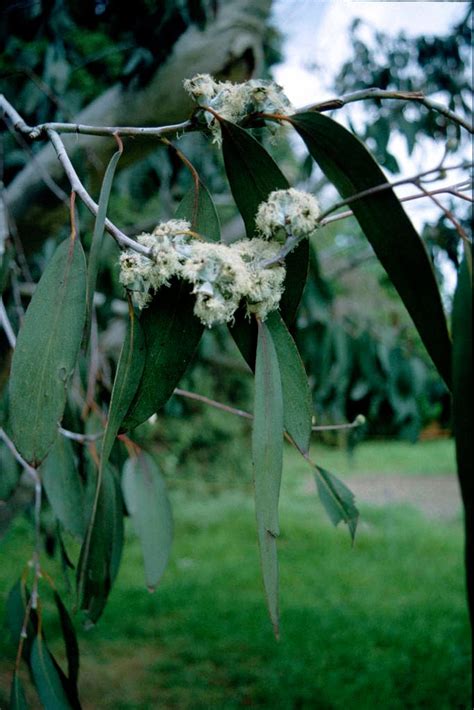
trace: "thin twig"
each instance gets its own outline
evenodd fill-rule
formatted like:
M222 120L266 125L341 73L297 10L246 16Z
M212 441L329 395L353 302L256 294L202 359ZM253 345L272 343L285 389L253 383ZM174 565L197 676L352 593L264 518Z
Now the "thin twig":
M16 337L7 314L3 301L2 297L0 297L0 325L2 326L6 336L11 348L14 349L16 344Z
M253 420L253 415L245 410L235 408L200 394L175 387L174 394L186 398L197 401L212 407L249 420ZM365 424L365 417L358 415L353 422L349 423L329 425L312 426L311 431L321 431L342 430L355 428Z
M400 202L406 202L421 199L435 195L442 194L449 194L472 203L474 201L472 197L461 192L461 190L466 190L472 187L472 180L466 180L461 183L439 188L435 190L426 191L426 194L422 194L418 193L398 198ZM323 227L331 223L354 216L353 210L349 210L330 216L319 221L319 227Z
M68 178L72 189L79 197L92 214L96 216L98 212L98 206L86 190L77 174L67 153L64 145L58 133L52 129L47 129L48 136L52 144L56 151L57 156ZM130 248L139 253L149 256L151 252L149 248L142 245L130 238L120 230L107 218L105 221L105 228L116 240L121 246Z
M434 173L445 172L462 169L467 169L473 167L474 163L470 162L464 162L456 165L442 167L438 166L434 168L420 172L416 175L406 178L402 178L396 181L390 182L385 182L354 194L346 199L339 201L335 203L321 214L318 219L319 225L331 213L353 202L378 193L406 184L411 184L418 185L419 181L423 178Z
M444 105L425 96L423 92L419 91L408 92L384 90L377 88L370 88L353 92L340 97L315 104L311 104L298 111L313 111L322 112L332 110L339 109L350 103L372 99L393 100L410 101L422 104L427 108L442 114L448 119L456 123L464 128L472 134L474 130L473 126L462 117L458 115Z
M462 240L467 243L471 243L470 242L469 238L465 231L459 222L454 216L451 211L442 204L432 192L426 190L421 183L415 183L419 189L424 195L432 200L434 204L438 206L443 212L449 221L452 223Z
M64 428L60 426L58 428L59 433L66 438L83 444L95 441L99 439L103 436L104 432L103 431L92 434L84 434L73 432Z
M40 480L39 476L38 471L27 462L26 461L17 450L13 442L6 433L2 427L0 427L0 437L4 442L17 461L32 478L36 484Z

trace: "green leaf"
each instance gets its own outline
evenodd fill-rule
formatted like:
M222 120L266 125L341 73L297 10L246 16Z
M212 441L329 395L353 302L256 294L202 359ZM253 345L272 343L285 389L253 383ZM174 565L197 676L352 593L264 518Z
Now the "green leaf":
M107 463L118 432L125 417L138 388L142 376L146 355L144 335L140 324L133 309L129 304L129 321L126 336L121 351L113 386L107 422L102 444L100 465L103 469Z
M43 462L40 469L43 486L51 506L56 517L65 528L74 535L82 539L85 531L84 504L84 493L82 481L78 472L71 442L63 436L59 435L47 457Z
M75 690L77 686L79 668L79 649L77 640L75 630L67 610L57 592L55 590L54 596L56 607L58 611L59 618L66 651L66 655L68 664L68 680Z
M100 254L102 243L109 199L115 172L118 161L122 155L123 149L119 149L112 157L107 167L101 187L98 205L98 211L96 217L88 261L87 282L87 312L85 332L88 339L93 305L93 300L100 263Z
M169 558L172 540L172 513L164 479L155 461L148 455L142 452L139 456L127 460L123 472L122 487L125 503L132 520L141 545L144 562L146 582L149 589L153 591L161 579Z
M184 196L176 212L176 218L186 220L191 223L191 228L203 236L209 241L219 242L221 233L220 228L220 221L212 197L203 183L199 181L198 186L194 185Z
M7 626L14 644L19 644L25 618L27 605L29 600L29 595L25 585L19 578L10 591L6 600L5 619ZM28 620L27 629L27 636L24 640L23 651L22 657L28 662L31 649L32 638L35 636L37 628L37 616L35 610L32 610Z
M3 442L0 442L0 501L6 501L13 493L18 483L20 476L20 468L16 460L13 455Z
M63 686L56 666L51 655L44 642L40 637L36 636L33 641L30 662L34 683L38 693L41 703L45 710L68 710L72 707Z
M27 710L28 706L22 683L17 671L15 671L13 677L11 686L10 699L10 710Z
M171 396L180 379L183 375L193 356L203 332L203 326L193 313L194 299L187 284L174 281L170 287L161 288L148 308L144 309L140 317L140 323L144 334L146 347L146 357L142 377L136 394L122 426L123 429L132 429L142 423L163 406Z
M474 618L474 577L472 536L473 502L473 414L471 397L473 383L472 378L472 286L471 255L469 250L460 267L453 305L452 322L453 346L453 422L456 447L457 470L465 512L466 547L465 549L467 576L468 595L471 614L471 619Z
M289 188L289 183L274 160L257 140L246 130L227 121L221 121L222 145L225 167L231 190L237 206L243 218L248 238L255 237L255 217L260 203L266 200L272 191ZM305 239L286 259L286 269L285 288L280 304L280 309L286 323L290 325L294 320L308 273L309 245ZM248 323L242 309L236 315L235 324L230 327L230 331L248 364L254 369L257 335L255 322Z
M222 146L225 168L233 196L244 221L248 239L256 236L255 218L260 203L266 200L271 191L289 188L289 183L274 160L257 140L246 130L230 122L224 120L220 123L222 134Z
M412 319L431 358L449 387L451 380L451 343L440 295L432 265L424 244L417 233L392 189L387 189L370 196L353 201L350 205L362 229L399 294ZM306 112L291 116L291 122L304 141L310 153L330 180L345 199L365 190L386 183L387 179L375 160L361 141L339 124L322 114Z
M348 487L332 474L320 467L316 466L314 474L318 492L321 501L332 523L337 526L341 520L347 524L353 542L354 541L359 515L359 513L354 503L355 497Z
M77 572L77 591L79 608L85 612L87 627L95 624L104 610L111 587L118 571L123 541L123 515L121 498L118 494L113 474L108 466L98 475L95 495L85 538L81 549Z
M255 393L252 441L252 453L254 473L256 516L263 578L268 607L275 634L278 638L278 569L275 537L279 535L278 508L282 469L283 449L283 402L280 372L277 354L270 331L265 323L259 323L255 377Z
M10 383L10 422L16 447L23 457L33 466L38 466L45 457L55 441L66 402L67 387L75 365L83 333L86 303L86 278L85 257L78 239L73 242L68 240L60 244L45 270L38 284L26 313L13 356Z
M284 423L285 428L301 452L307 453L309 449L312 423L312 400L307 376L297 347L282 318L278 312L270 314L265 322L271 335L273 343L275 347L279 365L283 397Z

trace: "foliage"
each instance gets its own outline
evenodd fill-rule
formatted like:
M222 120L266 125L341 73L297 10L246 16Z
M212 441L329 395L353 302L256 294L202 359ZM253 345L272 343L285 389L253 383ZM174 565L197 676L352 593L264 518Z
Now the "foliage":
M1 317L13 351L9 383L2 397L2 458L16 458L34 482L33 516L35 545L30 568L14 586L9 597L10 621L21 658L29 668L41 703L48 709L79 707L77 684L77 641L66 609L53 585L55 606L68 661L68 673L62 669L42 618L42 600L50 578L43 574L41 547L43 538L57 546L63 570L75 569L75 604L88 628L96 624L106 609L118 575L123 552L125 519L130 516L140 541L147 586L153 590L161 580L171 552L172 516L159 459L146 449L150 418L168 404L203 340L204 326L226 325L254 376L253 412L236 412L252 422L251 443L257 528L263 583L275 636L279 635L278 537L280 533L279 506L285 436L311 467L324 509L335 526L342 520L354 541L359 514L350 489L332 473L310 459L309 446L313 421L310 390L303 360L314 364L307 332L294 339L292 334L311 259L314 276L319 268L309 240L323 218L313 197L294 189L261 135L283 122L302 137L309 154L351 209L362 231L405 306L435 367L449 388L453 382L459 469L462 490L468 486L467 443L462 417L463 392L471 372L464 356L471 344L461 320L470 302L471 245L465 243L465 259L455 302L452 344L438 284L426 249L381 169L362 141L333 119L314 112L292 113L283 101L278 114L254 113L260 103L245 99L237 125L198 101L188 128L197 134L196 141L212 137L216 153L247 234L225 242L211 189L206 188L205 171L164 138L169 154L180 160L191 174L173 219L132 241L119 234L118 242L129 247L119 260L116 248L101 246L115 168L122 154L122 142L105 171L92 239L87 250L87 268L71 196L71 238L47 243L33 270L37 282L23 318L14 263L7 249L5 260L11 271L11 284L5 279L5 315ZM358 358L351 357L344 328L325 325L316 391L321 405L337 402L341 413L348 393L354 402L365 401L373 415L388 400L400 422L416 423L421 374L414 358L404 358L398 343L383 350L360 332L354 340ZM201 22L207 3L159 4L158 30L165 32L168 20L183 29L177 20ZM152 67L145 50L158 36L144 32L139 50L119 75L123 82L146 82ZM42 38L50 23L64 31L79 7L58 4L58 14L20 32L22 51L28 30ZM250 83L238 92L229 91L228 101L259 91L259 99L276 91L271 83ZM65 83L56 86L66 98L70 93L63 59L56 68ZM17 672L11 694L17 705L25 704ZM5 489L11 495L16 474L10 461ZM313 279L317 295L330 302L322 279ZM263 229L260 216L276 211L276 218ZM17 345L7 314L16 311ZM296 229L291 210L299 212L304 229ZM64 49L58 30L53 53ZM132 278L124 278L127 260L132 263ZM63 159L71 184L83 196ZM43 489L48 496L50 511L42 505ZM144 286L146 298L136 299L136 290ZM111 38L117 42L122 35L112 26ZM35 105L30 111L36 120L42 108ZM301 358L297 341L308 347ZM211 319L211 305L221 314ZM107 267L101 273L101 251ZM126 286L126 304L119 280ZM103 347L109 334L113 346ZM308 205L316 205L311 220ZM467 523L472 518L466 501ZM333 370L333 352L339 365ZM238 278L246 283L239 291Z

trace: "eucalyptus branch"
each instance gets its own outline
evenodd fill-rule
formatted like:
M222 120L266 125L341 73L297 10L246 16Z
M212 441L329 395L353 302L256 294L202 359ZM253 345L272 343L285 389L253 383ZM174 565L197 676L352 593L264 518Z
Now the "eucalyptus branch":
M443 212L447 218L452 223L462 240L469 243L469 238L465 231L459 222L454 216L451 211L442 204L433 193L428 190L420 183L416 183L418 188L423 194L426 197L430 198L436 206L438 206Z
M451 121L461 126L471 133L474 133L474 128L470 123L444 105L425 96L422 91L417 91L409 92L384 90L377 88L370 88L368 89L356 91L339 97L315 104L311 104L300 110L305 111L314 111L321 112L339 109L350 103L361 101L374 99L410 101L422 104L430 110L433 110L441 114Z
M63 168L70 183L72 191L74 191L93 215L96 216L98 212L98 205L91 197L82 183L74 168L63 143L59 135L55 130L48 128L47 131L48 136L56 152L58 158ZM150 249L133 240L116 227L109 219L105 219L105 228L115 239L122 247L130 248L139 253L150 256Z
M59 433L66 438L79 443L84 444L96 441L102 437L104 433L103 431L92 434L84 434L73 432L64 428L60 426L58 428Z
M37 470L25 461L21 455L17 450L13 442L6 433L2 427L0 427L0 437L3 441L14 457L17 461L23 468L31 476L35 483L41 480L40 479Z
M200 402L204 404L228 413L250 420L254 418L252 414L244 410L235 408L200 394L175 387L174 394L182 397ZM358 415L353 421L349 423L329 425L312 426L312 432L320 431L345 430L360 427L366 422L364 415ZM288 437L289 443L293 443L290 437Z
M16 337L7 314L2 298L0 296L0 326L2 326L8 341L11 348L14 349L16 344Z
M189 130L192 125L191 120L165 126L153 127L139 127L121 126L115 127L99 126L62 122L49 122L30 127L3 94L0 94L0 109L10 120L14 129L26 136L32 141L47 136L51 130L59 133L78 134L102 136L113 136L118 133L122 136L160 136Z
M424 190L422 194L418 193L405 196L399 198L399 202L405 202L417 200L440 194L449 194L472 203L474 200L471 196L463 193L462 190L467 190L472 188L472 180L467 180L462 182L433 190ZM355 216L351 209L337 214L324 218L319 222L319 226L323 227L331 223L353 216Z
M388 181L354 194L346 199L336 202L329 208L320 214L318 221L319 225L331 214L338 209L363 198L377 194L386 190L406 184L412 184L418 186L423 177L437 173L443 173L454 170L473 168L474 163L470 162L464 162L450 166L441 166L423 171L413 176L406 178L402 178L396 181L390 182Z

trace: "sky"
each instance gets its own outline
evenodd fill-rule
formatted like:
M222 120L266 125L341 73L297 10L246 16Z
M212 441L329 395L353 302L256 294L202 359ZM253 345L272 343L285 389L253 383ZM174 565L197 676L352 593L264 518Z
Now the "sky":
M468 2L359 2L351 0L274 0L273 15L275 23L284 37L283 51L285 58L284 62L273 69L274 75L296 107L326 99L332 95L329 89L330 80L350 53L348 29L353 20L358 17L389 34L395 34L403 30L407 35L428 34L446 34L452 25L463 17L469 4ZM308 68L315 63L319 69Z
M353 0L273 0L273 21L283 35L283 48L284 61L272 69L275 80L281 85L296 108L333 97L334 93L330 90L331 81L341 66L350 56L349 28L354 19L359 18L387 34L395 35L402 31L411 36L422 34L446 35L452 26L463 18L469 6L469 2L393 2L379 1L361 2ZM404 176L409 176L438 164L444 153L444 146L427 140L420 144L411 157L407 153L405 142L400 136L396 144L390 143L390 149L397 157ZM437 220L440 211L428 200L421 199L406 204L407 211L417 228L421 229L424 222ZM408 185L396 189L399 195L414 193L413 187ZM451 173L447 182L452 183L465 179L465 175ZM466 141L467 158L472 153L472 142ZM333 116L344 123L344 109ZM455 275L447 274L450 286L454 286Z

